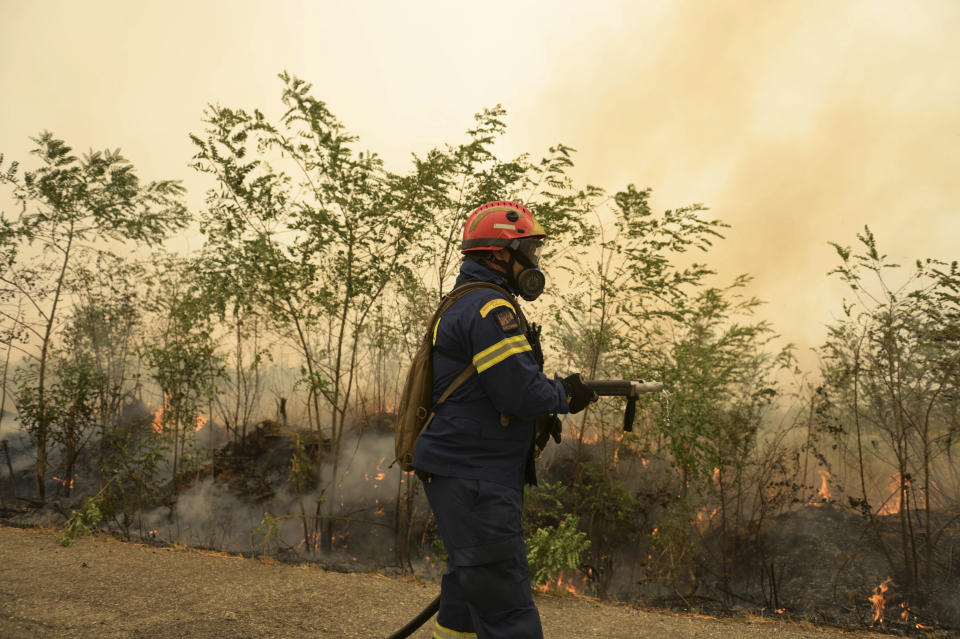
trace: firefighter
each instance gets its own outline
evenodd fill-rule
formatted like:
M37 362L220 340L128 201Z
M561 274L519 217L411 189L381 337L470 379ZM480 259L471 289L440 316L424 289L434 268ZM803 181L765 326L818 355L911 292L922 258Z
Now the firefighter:
M521 524L524 481L535 481L532 469L537 420L549 414L578 412L597 397L576 374L559 381L544 376L534 333L524 332L511 300L492 288L479 288L466 294L445 312L433 328L433 402L471 361L477 371L445 401L436 407L436 415L418 439L413 464L421 478L448 555L447 570L442 579L439 611L433 637L441 638L519 639L543 637L539 614L532 598L527 559ZM531 302L542 293L545 280L538 263L546 234L529 209L512 201L495 201L480 206L471 213L464 228L461 248L464 258L456 285L474 281L492 282Z

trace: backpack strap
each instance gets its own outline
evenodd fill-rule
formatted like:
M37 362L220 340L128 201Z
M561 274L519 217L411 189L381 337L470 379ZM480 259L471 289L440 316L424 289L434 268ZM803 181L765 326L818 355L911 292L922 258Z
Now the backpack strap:
M477 371L472 362L468 366L461 371L458 375L444 391L437 402L434 406L424 423L423 430L425 430L430 424L435 415L436 408L447 399L453 392Z
M429 330L433 332L443 312L468 293L479 288L486 288L493 289L505 296L514 308L520 321L521 328L526 334L527 322L515 297L502 287L490 282L480 281L471 281L453 289L443 299L440 306L434 315ZM452 393L477 371L472 361L457 376L443 392L431 411L425 422L423 429L427 428L435 415L436 408L450 397ZM438 349L434 345L432 348L441 354L457 361L465 361L444 350ZM505 421L510 422L508 417L501 415L501 424Z
M476 370L472 363L465 368L464 368L441 395L436 405L438 405L446 401L453 392L477 371Z

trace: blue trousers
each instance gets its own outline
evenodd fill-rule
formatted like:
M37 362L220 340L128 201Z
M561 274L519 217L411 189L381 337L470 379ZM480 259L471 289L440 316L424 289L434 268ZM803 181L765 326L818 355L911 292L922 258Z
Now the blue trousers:
M442 579L440 607L434 637L441 639L476 636L480 639L543 639L539 613L532 599L527 558L521 523L523 491L487 481L434 476L423 484L448 555L447 570Z

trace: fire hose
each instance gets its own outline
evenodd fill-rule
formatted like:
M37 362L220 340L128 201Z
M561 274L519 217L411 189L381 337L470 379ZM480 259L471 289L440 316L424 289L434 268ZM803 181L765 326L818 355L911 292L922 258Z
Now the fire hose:
M440 604L440 597L439 595L419 613L398 631L388 637L388 639L404 639L408 637L425 623L438 612Z
M615 396L627 398L627 404L624 412L623 431L632 431L636 413L636 402L642 394L663 392L664 388L661 382L638 380L585 380L584 384L599 396ZM406 639L438 612L440 603L439 595L405 625L386 639Z
M588 380L583 383L600 396L618 396L627 398L627 404L624 412L623 431L632 431L636 413L636 403L641 394L663 392L663 386L661 382L638 380Z

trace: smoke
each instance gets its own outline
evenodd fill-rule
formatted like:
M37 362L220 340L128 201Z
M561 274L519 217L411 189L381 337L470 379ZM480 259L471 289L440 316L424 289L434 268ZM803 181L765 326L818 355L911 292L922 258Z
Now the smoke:
M248 501L244 501L233 494L228 487L208 479L195 484L178 496L173 512L164 506L142 515L142 527L147 530L156 530L161 537L192 545L224 550L241 551L251 549L250 534L263 517L264 511Z
M332 499L334 522L334 550L346 551L350 558L362 558L364 564L380 562L391 554L393 516L399 480L405 481L398 466L389 468L393 450L393 436L373 431L365 434L353 431L346 434L341 449L341 462L336 483L330 481L331 464L328 459L322 466L322 476L317 488L298 494L284 478L289 465L290 442L285 438L270 439L271 450L263 450L257 468L271 478L270 495L266 498L239 493L227 483L207 478L194 484L178 495L174 507L159 507L143 515L141 527L166 540L197 546L234 552L260 552L261 535L257 532L267 514L278 519L280 547L289 551L296 550L303 559L311 556L303 550L303 516L308 517L308 528L316 529L314 516L327 516ZM427 512L426 504L420 504L421 516ZM270 468L261 467L264 462L270 464Z
M388 468L394 458L394 440L392 432L390 435L377 433L367 434L351 433L342 445L342 456L343 460L342 477L337 486L339 497L346 503L362 504L372 500L382 500L391 498L388 487L393 487L394 494L401 471L397 465Z
M16 415L10 412L5 410L0 418L0 439L4 438L9 435L19 431L19 426L17 420Z
M822 341L824 324L839 311L843 288L825 277L837 258L827 243L855 244L855 234L869 224L885 252L907 264L920 257L952 258L960 233L957 208L960 197L960 145L955 144L960 127L960 87L952 61L960 57L960 43L950 35L960 21L960 4L924 1L906 7L893 3L783 3L729 1L620 7L618 29L585 30L559 47L554 72L534 109L540 121L525 147L539 148L552 141L541 137L546 130L580 150L577 162L584 180L617 189L629 183L653 187L655 208L671 208L695 202L707 204L711 214L733 225L708 258L726 283L741 271L756 276L751 292L771 303L764 313L789 340L809 347Z
M28 433L23 430L17 420L17 415L8 411L4 411L0 425L0 441L5 443L10 456L10 463L16 476L33 467L35 460L35 447ZM9 480L8 473L7 460L3 452L2 445L0 443L0 472L1 482Z

